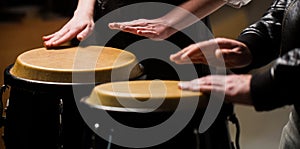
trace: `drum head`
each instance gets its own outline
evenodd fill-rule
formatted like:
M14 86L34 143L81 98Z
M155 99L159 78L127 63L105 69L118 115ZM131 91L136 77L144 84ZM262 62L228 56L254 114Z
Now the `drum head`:
M40 81L52 82L71 83L74 79L72 81L72 75L82 75L91 74L95 76L94 82L102 83L111 81L112 77L112 72L115 71L114 75L118 74L120 76L113 76L118 80L127 80L138 77L143 73L139 66L135 56L131 53L126 51L114 48L109 47L93 46L88 46L86 47L76 47L56 49L52 49L40 48L31 50L19 55L13 67L10 72L14 76L19 78Z
M89 97L85 99L85 102L92 106L108 107L112 107L129 109L138 109L135 111L141 111L141 109L155 109L155 111L173 111L177 106L180 100L199 100L199 106L204 107L207 105L208 99L205 95L200 92L185 91L178 88L179 81L173 81L149 80L143 81L139 80L137 81L130 81L114 82L102 84L95 87Z

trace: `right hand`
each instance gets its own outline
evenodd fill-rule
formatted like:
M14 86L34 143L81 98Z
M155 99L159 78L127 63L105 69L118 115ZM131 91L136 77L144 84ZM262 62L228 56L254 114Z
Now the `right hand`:
M44 42L44 46L48 48L58 46L70 40L75 37L79 40L81 41L85 39L90 35L94 28L94 24L93 17L92 15L88 15L79 13L74 13L74 15L68 23L63 26L60 30L52 34L45 36L42 37L42 38Z
M127 22L119 22L109 23L109 25L110 29L119 30L133 34L146 37L155 40L163 40L169 37L177 31L169 25L168 24L166 20L162 18L157 18L159 19L154 19L150 20L146 19L140 19Z
M209 94L213 91L220 93L225 95L225 101L228 102L242 104L248 105L252 105L252 99L250 89L250 85L252 77L252 75L248 74L243 75L210 75L192 80L190 81L181 82L178 84L179 88L183 90L196 91L200 91L200 92Z

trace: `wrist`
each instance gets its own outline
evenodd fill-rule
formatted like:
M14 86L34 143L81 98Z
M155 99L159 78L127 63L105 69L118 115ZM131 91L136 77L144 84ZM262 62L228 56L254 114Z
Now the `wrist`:
M82 16L90 18L93 18L93 12L82 10L84 9L77 9L74 11L74 15L72 16Z

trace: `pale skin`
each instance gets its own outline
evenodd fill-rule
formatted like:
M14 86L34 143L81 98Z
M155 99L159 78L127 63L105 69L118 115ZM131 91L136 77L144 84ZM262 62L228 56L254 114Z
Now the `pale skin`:
M178 64L186 64L197 63L208 64L207 59L210 62L209 65L219 66L220 64L221 66L225 64L227 68L238 68L246 66L250 64L252 59L252 57L251 53L248 48L245 44L235 40L224 38L217 38L215 39L214 39L193 44L170 56L170 60Z
M182 82L178 83L179 88L183 90L198 91L205 93L211 93L211 91L215 91L219 93L221 93L225 95L225 101L228 102L236 103L240 104L251 105L252 101L250 93L250 82L252 77L253 76L249 74L247 75L226 75L228 76L222 75L211 75L195 79L190 81Z
M78 5L74 13L74 15L61 29L54 33L46 36L41 37L43 38L44 43L43 43L45 47L53 47L58 46L69 41L75 37L80 41L81 41L87 38L92 32L94 28L94 24L93 15L95 0L78 0Z
M223 38L219 38L211 40L197 43L190 46L170 56L170 60L178 64L199 63L208 64L203 54L205 52L201 49L215 51L211 53L213 53L216 59L223 58L226 66L230 68L238 68L246 66L250 64L252 60L252 56L251 53L245 44L235 40ZM179 83L179 88L184 89L182 90L200 91L204 93L209 93L212 91L214 91L225 94L225 101L230 102L242 104L251 105L252 101L250 91L250 84L252 76L251 74L247 74L241 75L232 74L227 76L223 75L211 75L200 78L193 80ZM213 56L210 57L213 59Z
M227 3L223 0L189 0L165 15L159 18L155 19L140 19L127 22L118 22L110 23L109 26L112 29L120 30L152 39L157 40L162 40L167 38L178 31L187 27L210 14L221 7ZM199 18L196 19L194 15Z
M180 8L175 9L161 18L153 19L154 20L141 19L133 21L121 23L110 23L109 26L111 29L115 29L124 31L157 40L164 39L170 36L179 30L184 28L192 24L198 20L189 18L190 12L197 16L201 19L213 12L225 4L227 3L222 0L190 0L180 5ZM94 8L95 0L79 0L76 11L75 10L74 15L68 23L63 26L60 30L52 34L43 37L44 45L46 47L53 47L58 46L70 40L75 37L80 41L84 40L90 35L94 28L93 13Z

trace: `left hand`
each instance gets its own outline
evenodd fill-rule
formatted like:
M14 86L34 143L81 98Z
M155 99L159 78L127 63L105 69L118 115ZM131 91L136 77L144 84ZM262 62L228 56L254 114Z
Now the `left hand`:
M246 66L250 64L252 60L252 56L250 51L246 45L245 44L235 40L224 38L217 38L215 39L214 39L193 44L174 54L170 55L170 60L178 64L182 64L197 63L207 64L215 66L220 66L224 65L224 62L227 68L238 68Z
M127 22L121 22L109 23L109 27L112 29L119 30L137 35L142 36L155 40L162 40L167 38L176 32L177 31L170 26L169 26L166 20L161 18L157 18L159 19L154 19L150 20L146 19L140 19Z
M209 93L212 91L214 91L225 94L225 101L235 103L250 105L252 104L252 101L250 93L250 84L252 76L252 75L248 74L250 75L229 75L225 76L219 75L211 75L193 80L185 82L180 82L178 87L184 90L197 91L199 91L205 93Z

